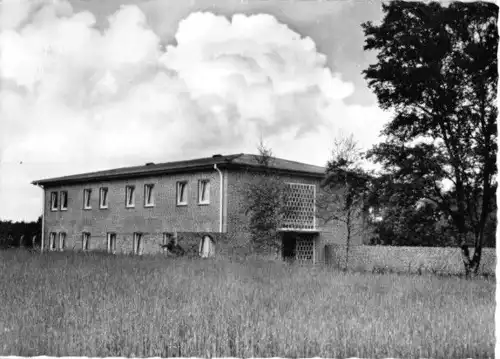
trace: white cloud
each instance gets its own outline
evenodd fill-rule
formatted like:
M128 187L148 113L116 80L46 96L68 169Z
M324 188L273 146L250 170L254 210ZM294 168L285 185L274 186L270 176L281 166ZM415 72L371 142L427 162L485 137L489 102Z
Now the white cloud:
M0 218L36 218L41 208L35 205L42 194L28 182L35 179L141 163L145 161L163 162L187 157L206 156L213 153L254 152L260 134L270 141L277 156L321 164L328 158L330 143L337 128L346 127L368 146L376 137L376 131L366 131L375 128L384 118L377 109L347 106L341 101L353 92L353 86L326 68L326 57L318 52L313 41L294 32L270 15L235 15L230 19L205 12L191 14L179 23L175 44L161 47L162 39L150 28L142 11L137 6L124 6L109 18L109 25L103 32L95 29L95 16L89 12L74 13L69 3L63 1L39 2L7 2L1 3L0 14L8 10L12 17L0 29L0 81L5 84L0 90L0 118L2 118L0 200L10 205L0 207ZM367 129L366 118L374 119Z

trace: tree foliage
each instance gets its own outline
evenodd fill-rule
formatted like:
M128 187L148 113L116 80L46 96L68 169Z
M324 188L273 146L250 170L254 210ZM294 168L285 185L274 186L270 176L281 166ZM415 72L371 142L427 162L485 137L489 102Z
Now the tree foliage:
M22 221L20 222L15 222L3 220L0 220L0 246L7 247L32 246L33 242L32 241L33 236L36 236L36 244L40 245L41 235L41 227L42 217L40 216L37 221L27 222ZM23 238L21 243L21 237Z
M365 209L364 202L364 198L370 178L368 174L363 170L359 164L361 157L361 153L352 134L350 137L341 136L334 140L334 144L332 154L332 158L328 161L325 178L321 186L317 200L318 216L326 223L330 223L335 221L345 226L346 232L346 268L348 264L350 243L352 236L360 233L365 230L362 219Z
M396 1L383 5L385 17L378 27L370 22L363 24L366 39L364 50L378 50L377 63L370 66L363 72L381 107L395 114L383 131L386 141L370 150L369 156L381 164L391 186L399 186L398 195L410 200L424 199L451 220L457 235L456 245L461 245L466 273L479 268L485 228L495 203L491 200L495 194L497 119L496 97L498 76L497 63L498 34L497 29L498 8L494 3L480 2L454 2L445 7L436 2L427 3ZM473 234L474 256L468 256L467 236ZM415 191L409 197L404 191Z
M253 180L245 186L243 195L245 199L244 204L245 213L249 218L248 224L253 246L256 251L278 251L281 247L281 242L278 230L285 217L286 211L286 189L284 183L273 169L272 163L273 159L272 154L272 150L265 146L261 138L258 148L259 155L255 156L255 160L261 167L261 171L253 174Z

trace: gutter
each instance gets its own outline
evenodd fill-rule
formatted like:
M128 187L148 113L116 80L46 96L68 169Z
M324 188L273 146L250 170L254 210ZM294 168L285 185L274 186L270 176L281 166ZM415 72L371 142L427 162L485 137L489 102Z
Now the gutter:
M63 177L43 179L30 182L34 185L48 185L75 184L118 179L130 178L134 178L158 175L179 173L197 171L213 169L211 163L206 165L167 169L159 169L144 171L140 171L125 173L98 174L92 175L92 173L73 175Z
M220 209L219 224L219 232L222 233L223 231L223 188L224 190L223 181L223 175L219 168L218 169L217 164L214 164L214 169L219 173L220 181L220 206L219 211Z

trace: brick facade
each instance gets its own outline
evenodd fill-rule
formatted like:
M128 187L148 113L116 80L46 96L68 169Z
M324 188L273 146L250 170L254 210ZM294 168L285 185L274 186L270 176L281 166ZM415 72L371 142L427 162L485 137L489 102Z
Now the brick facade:
M63 185L45 185L44 247L49 248L49 233L54 232L66 232L66 249L81 250L83 247L82 232L90 233L90 250L107 250L107 232L116 233L116 253L133 253L133 236L136 231L142 233L142 253L149 254L161 252L164 241L163 232L177 232L180 245L190 253L197 253L201 235L207 233L217 240L216 253L248 253L250 249L250 236L248 232L248 217L244 212L244 198L242 190L249 183L258 179L262 172L232 169L222 169L223 179L223 194L222 233L218 233L220 228L220 195L221 185L219 173L215 169L211 170L182 172L103 181L87 180L83 183ZM317 233L313 234L314 242L314 262L323 262L325 244L345 244L345 227L338 223L325 224L316 218ZM321 177L296 174L286 174L279 177L285 182L308 184L315 184L318 192ZM68 197L67 210L52 211L50 207L51 195L52 191L67 191ZM198 184L199 180L210 180L210 204L198 204ZM177 181L187 181L188 204L183 207L176 204L176 185ZM144 184L154 184L154 207L144 206ZM125 186L135 186L135 204L133 208L127 208L125 204ZM102 210L99 206L99 191L101 187L108 187L108 208ZM92 189L91 209L83 209L84 189ZM355 235L350 242L355 245L363 242L363 235Z
M247 228L248 222L248 218L244 211L244 198L242 191L245 185L259 179L259 173L244 171L229 171L228 176L228 182L227 197L229 198L227 206L228 212L227 222L230 229L230 233L234 233L242 245L249 242L250 238ZM319 263L324 262L324 247L328 244L344 244L346 236L346 229L344 224L337 221L330 222L325 224L320 218L316 218L316 228L319 233L314 235L314 262ZM320 185L321 179L316 177L285 175L280 175L280 179L284 182L298 183L315 185L317 193L320 191ZM351 237L351 245L359 245L363 244L366 233L358 232ZM358 217L357 221L362 221Z
M163 242L163 232L193 232L210 233L219 231L219 191L220 185L219 174L215 171L208 172L183 173L123 180L92 182L46 188L44 230L45 246L48 247L49 232L67 232L66 247L70 249L82 249L82 232L91 233L90 249L106 250L108 232L117 233L116 244L118 253L131 253L133 232L143 232L143 253L153 253L161 250L160 246ZM54 191L68 191L68 203L67 210L51 211L50 193ZM198 181L207 178L210 182L210 204L198 204ZM188 204L183 207L176 204L176 181L187 181ZM144 184L154 184L154 207L144 207ZM128 184L135 186L135 205L132 209L125 206L125 188ZM101 187L108 187L108 209L99 209L99 191ZM91 202L92 209L83 209L83 191L88 188L92 189Z

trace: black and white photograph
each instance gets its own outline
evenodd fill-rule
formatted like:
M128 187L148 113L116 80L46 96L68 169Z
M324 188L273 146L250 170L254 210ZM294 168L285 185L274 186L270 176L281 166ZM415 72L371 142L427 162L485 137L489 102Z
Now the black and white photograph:
M496 303L498 22L498 4L490 1L315 0L0 0L0 356L58 358L491 358L500 357L495 332Z

